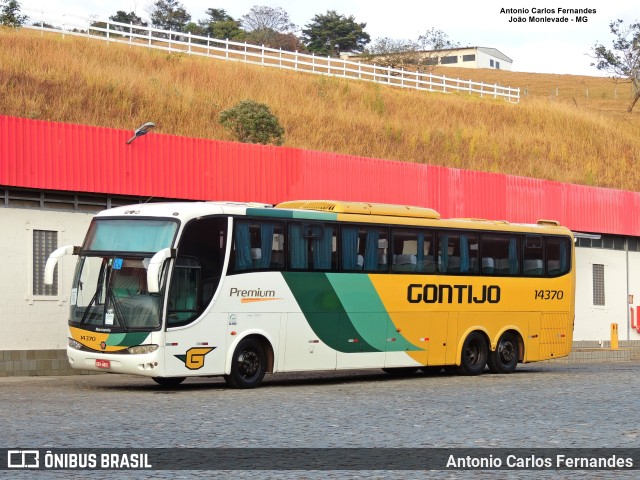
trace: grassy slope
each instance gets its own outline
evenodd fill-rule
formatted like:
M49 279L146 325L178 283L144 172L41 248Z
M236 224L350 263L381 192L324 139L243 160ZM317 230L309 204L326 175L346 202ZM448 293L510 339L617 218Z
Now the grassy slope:
M157 132L216 139L233 140L218 123L219 112L248 97L269 105L286 129L286 146L528 176L640 191L640 170L635 166L640 157L640 113L625 114L630 94L628 84L615 86L611 80L593 77L528 74L490 70L441 69L438 74L526 88L527 94L519 105L458 94L450 95L402 90L378 85L174 54L55 35L0 29L0 114L57 121L131 129L149 120L158 124Z

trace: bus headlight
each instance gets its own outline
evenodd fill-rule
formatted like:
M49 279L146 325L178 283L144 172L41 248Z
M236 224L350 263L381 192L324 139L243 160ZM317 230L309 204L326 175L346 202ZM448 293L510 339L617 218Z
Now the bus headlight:
M155 344L151 344L147 345L141 345L127 348L127 351L131 354L146 354L154 352L159 348L159 346Z
M68 346L74 349L81 350L83 347L83 345L79 342L74 339L69 337L68 340Z

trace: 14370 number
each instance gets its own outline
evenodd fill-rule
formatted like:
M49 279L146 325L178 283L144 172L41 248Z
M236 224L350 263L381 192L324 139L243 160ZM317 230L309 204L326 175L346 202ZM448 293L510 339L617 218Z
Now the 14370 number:
M564 295L563 290L535 290L535 299L540 300L562 300Z

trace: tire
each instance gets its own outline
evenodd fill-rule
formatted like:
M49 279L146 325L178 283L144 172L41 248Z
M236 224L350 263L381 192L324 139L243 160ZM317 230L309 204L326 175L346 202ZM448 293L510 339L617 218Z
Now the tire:
M457 370L460 375L478 375L482 373L487 363L489 350L486 339L482 333L476 331L469 334L463 344L461 355L461 363Z
M496 347L495 351L489 353L488 362L487 362L489 369L492 373L504 373L502 374L512 373L516 368L519 358L519 343L516 335L510 332L505 332L500 338Z
M186 378L187 377L152 377L153 380L158 384L164 387L173 387L177 386L183 382Z
M393 376L400 377L409 376L413 375L418 371L419 367L394 367L390 368L383 368L382 370L386 373Z
M236 388L246 389L258 387L261 383L266 372L266 356L265 351L261 343L256 338L247 338L240 341L233 354L230 374L224 376L225 380L229 386Z

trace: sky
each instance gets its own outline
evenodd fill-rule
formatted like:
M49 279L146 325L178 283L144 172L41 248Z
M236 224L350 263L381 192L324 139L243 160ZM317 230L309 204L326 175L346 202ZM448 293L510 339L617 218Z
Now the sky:
M611 47L613 37L608 26L612 20L621 19L628 23L640 20L640 10L633 0L460 0L453 2L426 0L399 0L393 1L365 0L325 0L317 2L301 0L183 0L182 4L195 21L206 18L205 11L209 8L225 9L234 19L239 19L255 5L265 5L285 9L293 23L302 29L317 14L325 14L329 9L346 16L353 16L358 23L367 23L365 30L373 40L384 37L414 40L432 28L443 31L462 46L476 46L496 48L513 60L512 70L522 72L600 76L604 74L589 64L594 63L589 54L595 42ZM132 11L147 21L155 0L20 0L23 13L35 18L41 15L58 18L63 14L71 18L105 19L119 10ZM559 13L560 8L589 9L593 12L582 15ZM566 20L566 22L531 22L530 17ZM509 9L526 9L526 14L510 14ZM575 17L586 17L586 22L577 22ZM536 10L548 9L548 13L537 13Z

